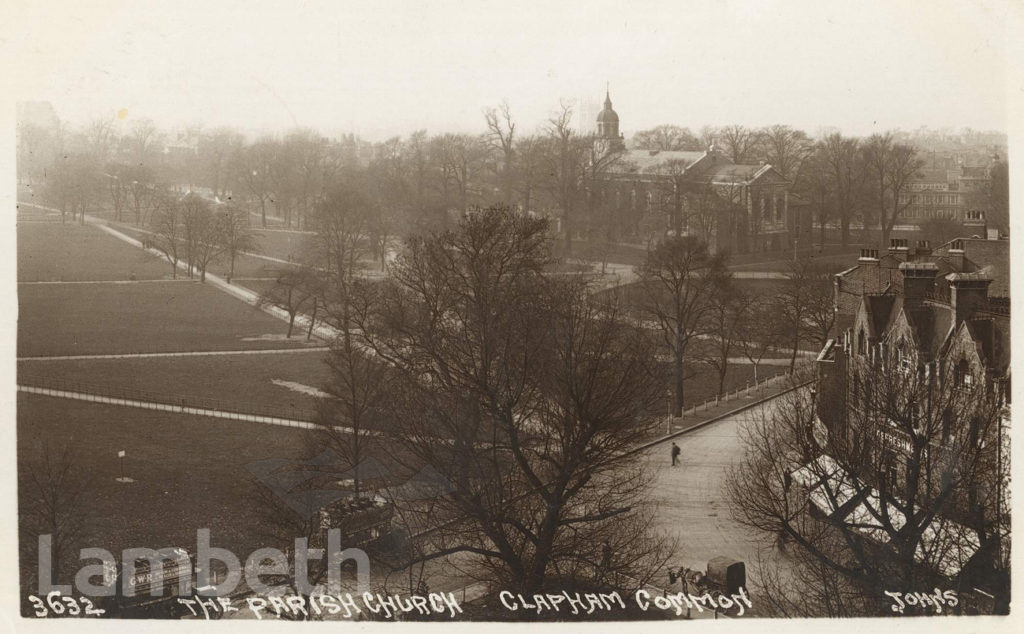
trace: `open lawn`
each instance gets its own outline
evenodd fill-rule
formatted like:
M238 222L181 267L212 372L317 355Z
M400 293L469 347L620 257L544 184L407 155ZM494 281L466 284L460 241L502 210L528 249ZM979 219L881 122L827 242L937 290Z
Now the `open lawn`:
M24 285L19 288L18 356L31 356L196 351L238 349L268 349L305 345L302 339L283 340L288 324L208 286L195 283L152 283L126 284Z
M315 237L311 234L291 231L277 231L273 230L263 231L256 228L258 248L258 252L270 256L282 259L302 260L308 249L312 247L312 242Z
M186 399L189 404L228 410L305 419L315 408L315 399L298 385L320 388L329 380L330 372L324 360L326 353L310 351L285 354L116 359L100 360L20 361L18 378L23 384L56 387L54 380L84 384L80 389L115 396L115 391L140 392L135 398L173 403ZM202 405L198 399L217 401ZM291 383L286 387L275 381Z
M685 408L689 408L714 398L718 391L718 376L714 368L704 364L696 363L691 363L685 370L687 378L684 382L684 394ZM727 371L724 391L729 392L744 388L748 383L753 385L753 366L749 364L736 364L730 366ZM772 375L785 373L789 367L761 365L758 369L758 380L763 381ZM671 387L671 372L669 364L664 364L665 389L666 393Z
M308 433L287 428L88 403L19 393L17 423L19 488L21 496L44 439L53 446L73 444L81 474L92 479L87 493L88 535L84 545L106 548L116 553L127 547L160 547L175 545L194 551L197 528L210 528L212 545L227 547L244 556L255 547L269 545L261 532L261 509L247 501L251 483L246 464L268 458L290 459L308 457L318 450L306 448ZM125 473L134 483L117 483L119 450L126 450ZM34 539L22 530L22 539Z
M61 281L128 280L133 278L141 280L171 278L170 265L100 231L97 227L72 223L47 222L43 223L22 223L17 226L18 282Z

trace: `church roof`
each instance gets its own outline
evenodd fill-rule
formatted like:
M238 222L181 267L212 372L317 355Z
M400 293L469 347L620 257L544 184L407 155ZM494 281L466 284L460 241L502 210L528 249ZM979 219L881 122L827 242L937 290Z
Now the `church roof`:
M704 156L706 152L698 151L670 151L648 150L629 150L623 153L614 170L623 173L655 174L662 173L669 168L680 171L689 167Z

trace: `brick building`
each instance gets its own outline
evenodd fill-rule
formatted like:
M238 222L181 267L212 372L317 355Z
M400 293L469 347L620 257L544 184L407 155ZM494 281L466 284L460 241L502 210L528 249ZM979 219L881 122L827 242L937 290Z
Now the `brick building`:
M814 466L827 463L832 476L819 486L833 488L855 482L849 509L840 496L822 505L823 513L848 518L862 514L865 538L884 544L905 519L899 498L906 487L932 491L941 483L920 482L922 458L933 469L958 468L958 455L987 456L992 462L991 492L979 492L975 484L952 491L940 514L929 520L920 541L919 561L937 562L939 574L974 585L977 597L991 596L995 561L1008 562L1003 544L1010 516L998 475L1009 450L1010 354L1009 245L980 227L980 234L993 238L957 238L933 250L922 244L912 249L896 238L886 254L865 248L856 266L835 275L836 322L833 336L819 354L815 436L820 447L849 447L875 469L851 477L849 466L825 453ZM806 467L793 477L814 480L823 470ZM982 402L981 409L956 409L956 403ZM875 517L883 517L889 532L876 527ZM978 502L980 495L990 493L997 502ZM965 441L979 453L962 454ZM994 413L986 419L977 417L979 410Z

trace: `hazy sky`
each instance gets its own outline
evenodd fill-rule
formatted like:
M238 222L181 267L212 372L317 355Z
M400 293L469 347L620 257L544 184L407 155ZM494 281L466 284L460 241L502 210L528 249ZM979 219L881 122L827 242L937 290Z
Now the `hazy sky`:
M97 0L51 3L14 0L16 29L4 44L20 62L14 78L17 99L51 100L61 117L76 123L126 109L129 119L151 118L163 127L195 123L279 130L303 124L331 134L351 130L373 140L423 127L431 131L481 131L481 108L507 99L523 131L537 128L564 97L602 101L606 81L626 134L665 122L688 126L787 123L811 131L830 125L858 135L895 127L1006 129L1006 28L1010 6L1001 0L786 1L566 2L555 0L536 2L374 2L264 1L126 2Z

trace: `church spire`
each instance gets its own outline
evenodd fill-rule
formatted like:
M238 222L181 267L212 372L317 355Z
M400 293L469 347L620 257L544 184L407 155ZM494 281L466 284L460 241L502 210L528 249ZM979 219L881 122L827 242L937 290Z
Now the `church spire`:
M604 104L605 109L612 110L612 103L610 99L610 93L609 84L610 83L606 82L606 98Z

